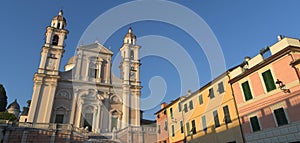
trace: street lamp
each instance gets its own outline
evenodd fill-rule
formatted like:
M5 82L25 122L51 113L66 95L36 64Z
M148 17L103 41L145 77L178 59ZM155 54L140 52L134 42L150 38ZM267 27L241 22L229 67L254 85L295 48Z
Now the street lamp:
M278 84L279 88L283 91L285 92L283 93L290 93L290 90L288 89L286 89L286 87L284 83L278 79L277 80L275 83Z

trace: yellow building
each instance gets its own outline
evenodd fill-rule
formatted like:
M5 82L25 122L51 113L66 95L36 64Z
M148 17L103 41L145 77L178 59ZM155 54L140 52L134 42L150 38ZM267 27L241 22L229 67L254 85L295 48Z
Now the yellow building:
M184 137L185 137L183 130L183 114L181 106L179 105L181 100L185 97L181 97L179 98L178 98L173 101L171 101L171 103L165 107L167 114L168 127L169 141L171 143L179 143L184 141Z
M230 72L226 72L221 75L198 90L194 92L189 94L180 102L182 109L182 113L177 113L180 115L173 115L183 117L184 134L187 141L197 143L201 142L208 143L242 143L243 139L235 102L231 86L228 82L230 78L228 74ZM182 135L175 133L175 137L170 136L170 142L172 138L180 138L181 136L176 137L176 135ZM175 126L175 127L179 127L179 121Z

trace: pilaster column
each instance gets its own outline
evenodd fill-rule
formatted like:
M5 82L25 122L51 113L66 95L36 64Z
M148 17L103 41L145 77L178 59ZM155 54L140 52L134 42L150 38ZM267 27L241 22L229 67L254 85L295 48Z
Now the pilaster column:
M97 65L98 73L95 74L97 74L96 81L101 82L102 79L101 78L102 63L103 59L99 58L97 62Z
M95 132L96 132L98 128L96 124L98 123L96 123L97 121L95 120L99 119L97 117L97 112L98 108L96 107L93 111L93 116L92 127L92 131Z
M42 48L41 57L45 57L43 58L41 58L39 69L45 69L46 68L47 56L49 51L49 47L45 47L45 46ZM38 72L41 73L41 72L42 71Z
M103 110L102 123L102 127L107 133L109 130L109 123L111 122L108 122L112 119L110 119L109 110L110 109L109 104L109 96L107 92L104 92L104 106L102 112Z
M78 104L80 104L76 107L78 107L76 118L75 126L79 128L80 128L80 123L82 116L82 103L80 100Z
M90 70L89 72L91 62L87 57L86 59L87 65L86 63L87 67L86 65L86 71L84 76L84 80L89 81L89 74ZM83 68L82 67L82 69L83 69Z
M136 126L140 126L140 91L136 92L135 98L136 100L135 99L136 105L136 109L135 107L136 115Z
M74 121L76 117L75 115L76 115L75 111L76 111L78 95L79 90L75 90L73 96L74 94L73 98L71 110L70 118L70 122L68 123L73 124L75 124Z
M75 74L75 79L77 80L81 80L82 78L81 72L82 62L82 58L83 58L81 54L78 54L76 60L76 67L75 65L76 68L75 73L74 72L74 70L72 74L74 74Z
M101 132L101 122L99 121L102 121L101 112L102 108L101 103L99 103L98 106L97 115L97 117L96 120L97 118L96 123L96 127L97 131L96 129L97 133L99 133ZM98 101L100 102L102 101Z
M123 128L127 127L130 123L130 112L129 108L130 104L130 98L129 93L130 95L129 85L124 85L123 83L123 94L122 96L123 100L122 113L123 111L122 118L122 128Z
M136 81L139 82L140 82L140 63L137 63L136 68L137 72L136 70ZM139 85L140 85L140 83L136 83Z
M110 79L111 77L110 78L111 74L111 70L110 72L111 68L111 65L110 60L111 59L107 58L107 65L106 74L106 78L105 83L110 83Z

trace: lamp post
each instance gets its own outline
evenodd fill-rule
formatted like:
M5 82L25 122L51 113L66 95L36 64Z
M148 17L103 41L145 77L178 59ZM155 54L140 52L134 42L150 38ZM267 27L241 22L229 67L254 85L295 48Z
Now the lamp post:
M285 88L287 87L285 85L281 80L277 79L278 80L274 83L278 84L278 85L280 89L281 90L285 93L290 93L290 90Z

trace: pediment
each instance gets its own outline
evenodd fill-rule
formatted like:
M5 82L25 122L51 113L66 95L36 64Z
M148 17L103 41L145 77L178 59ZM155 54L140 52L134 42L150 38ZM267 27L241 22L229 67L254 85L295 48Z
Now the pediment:
M97 42L87 45L80 46L76 49L79 50L84 50L94 52L100 53L113 55L113 52L107 48L103 46L103 45L98 42Z

